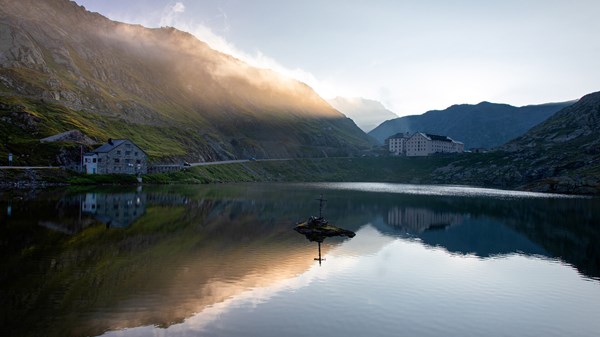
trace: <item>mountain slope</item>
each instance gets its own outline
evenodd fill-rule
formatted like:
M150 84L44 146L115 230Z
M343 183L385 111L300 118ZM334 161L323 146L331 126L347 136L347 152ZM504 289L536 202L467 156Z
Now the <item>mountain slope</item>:
M574 103L573 102L555 103L517 107L504 104L499 104L483 102L476 105L454 105L444 110L437 110L429 111L421 115L403 117L384 122L368 134L383 143L386 138L400 132L426 132L436 134L446 135L465 144L465 149L476 148L493 148L519 136L535 125L543 121L559 110Z
M399 117L396 114L384 107L380 102L361 98L355 98L337 97L328 101L332 106L353 120L363 131L368 132L372 130L384 121Z
M40 138L76 128L97 139L129 137L147 150L155 158L165 157L209 160L249 156L266 157L318 156L350 153L370 146L370 140L352 121L334 109L305 84L285 78L270 70L254 68L233 57L215 51L191 35L172 28L149 29L141 26L114 22L67 0L20 1L0 0L0 100L4 123L12 125L19 120L34 120L31 132ZM11 143L33 142L34 138L21 138Z
M508 187L524 187L532 190L572 193L585 193L596 194L600 193L600 91L583 97L576 103L561 110L544 122L520 137L510 142L494 153L461 160L439 169L435 172L437 181L470 183Z

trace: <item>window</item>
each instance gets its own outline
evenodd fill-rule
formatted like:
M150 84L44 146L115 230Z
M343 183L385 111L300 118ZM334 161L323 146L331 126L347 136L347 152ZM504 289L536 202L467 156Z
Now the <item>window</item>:
M131 155L131 151L125 151L125 155L127 156Z
M115 158L114 161L115 163L119 163L121 161L117 158Z
M98 158L98 163L102 162L102 158Z
M121 151L119 150L117 150L116 154L119 155L121 154Z
M138 156L138 152L136 152L138 151L134 152L134 156Z
M94 163L98 162L97 161L96 157L95 159L94 157L92 161L94 162L92 163Z

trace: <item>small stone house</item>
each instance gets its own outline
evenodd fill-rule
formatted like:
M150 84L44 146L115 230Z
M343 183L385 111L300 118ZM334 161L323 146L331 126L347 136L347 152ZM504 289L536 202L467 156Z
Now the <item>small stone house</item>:
M147 161L148 157L144 151L131 141L126 139L119 139L115 140L109 139L107 143L88 153L84 154L83 159L83 171L88 174L146 174L148 169Z

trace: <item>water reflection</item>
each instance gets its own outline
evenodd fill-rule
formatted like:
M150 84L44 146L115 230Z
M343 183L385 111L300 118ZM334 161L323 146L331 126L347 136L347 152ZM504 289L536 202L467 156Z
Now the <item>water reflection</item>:
M81 208L83 213L93 215L94 218L105 224L107 228L113 227L116 228L125 228L129 226L136 220L146 213L146 194L137 192L135 193L86 193L83 198Z
M323 260L321 252L321 242L322 244L327 237L344 237L353 238L356 233L330 224L328 220L323 217L323 205L327 200L323 199L323 194L321 194L319 200L319 211L318 216L311 216L303 223L299 223L293 229L300 234L306 237L306 239L312 242L317 242L318 252L318 257L313 259L321 265Z
M42 334L52 336L98 335L106 331L145 326L141 335L152 333L153 326L171 327L199 318L194 315L239 298L256 299L257 293L269 293L259 301L268 301L277 285L300 282L298 287L306 287L323 275L347 275L349 266L396 247L427 247L466 256L460 263L467 263L473 258L488 260L502 256L543 256L573 264L583 275L600 277L599 229L600 205L596 199L534 199L483 197L408 195L397 193L329 189L323 185L220 185L216 186L182 186L158 188L77 191L61 190L46 192L8 192L0 195L0 238L0 253L8 258L1 261L0 302L3 331L8 335L33 336ZM332 239L317 245L318 263L325 257L330 262L314 270L315 248L290 229L315 209L314 195L327 192L326 216L329 220L359 233L356 239L346 241ZM363 287L354 279L342 279L337 287L347 283L356 288ZM405 255L420 260L413 251L403 251ZM382 264L378 267L389 272L390 265ZM409 277L417 282L420 272Z
M454 224L458 224L463 222L463 214L444 212L436 212L426 209L421 208L399 207L393 207L392 209L388 210L386 223L394 227L398 230L407 232L408 233L419 234L429 230L437 230L446 229Z

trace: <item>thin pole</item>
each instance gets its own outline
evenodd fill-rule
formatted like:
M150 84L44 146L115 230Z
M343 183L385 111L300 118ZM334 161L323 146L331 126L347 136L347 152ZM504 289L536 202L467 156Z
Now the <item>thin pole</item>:
M319 199L316 199L320 201L319 206L319 216L321 219L322 215L323 202L328 200L323 199L323 194L321 194Z
M320 266L322 261L321 254L321 242L318 242L318 258L319 264Z

